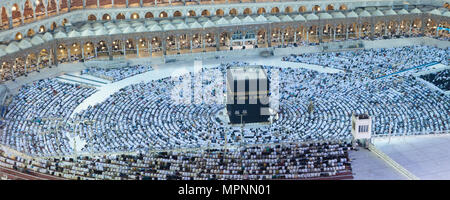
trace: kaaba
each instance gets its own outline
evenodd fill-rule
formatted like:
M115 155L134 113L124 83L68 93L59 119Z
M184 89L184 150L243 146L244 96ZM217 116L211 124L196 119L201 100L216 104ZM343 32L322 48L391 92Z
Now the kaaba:
M268 122L270 116L269 111L269 85L270 85L266 71L259 65L252 66L232 66L227 69L227 112L231 124L240 124L242 119L242 123L249 123Z

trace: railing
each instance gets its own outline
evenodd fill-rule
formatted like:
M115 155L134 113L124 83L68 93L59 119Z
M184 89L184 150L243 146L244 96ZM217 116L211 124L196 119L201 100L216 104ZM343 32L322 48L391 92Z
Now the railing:
M450 130L445 130L441 131L434 131L416 132L402 133L384 134L380 134L372 135L372 138L379 138L398 137L403 137L422 136L431 136L446 135L450 135Z
M419 178L407 170L399 164L393 160L388 156L379 150L371 143L370 143L368 147L370 151L374 153L397 171L406 177L407 179L412 180L420 180Z

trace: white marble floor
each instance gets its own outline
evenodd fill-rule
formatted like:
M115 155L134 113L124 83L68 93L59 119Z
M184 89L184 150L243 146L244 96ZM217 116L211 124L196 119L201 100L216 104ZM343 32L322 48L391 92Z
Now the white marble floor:
M352 151L349 153L352 160L352 169L355 180L406 180L406 178L386 163L380 158L370 151L361 147L358 151Z
M423 180L434 179L442 179L446 180L450 179L450 135L443 135L435 136L432 135L428 136L392 137L390 143L388 138L378 139L374 141L375 146L386 154L392 159L401 165L406 169L418 177Z

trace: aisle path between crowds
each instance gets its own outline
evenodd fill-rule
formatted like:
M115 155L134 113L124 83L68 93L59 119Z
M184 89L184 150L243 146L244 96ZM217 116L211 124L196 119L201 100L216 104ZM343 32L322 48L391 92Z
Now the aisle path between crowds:
M154 70L140 74L112 83L99 87L97 92L92 95L79 104L72 114L72 115L86 109L90 106L103 102L111 95L123 88L133 84L144 83L168 77L179 71L184 70L184 72L193 72L194 61L190 62L177 62L164 64L160 65L156 64L151 66L155 69ZM324 73L338 73L343 72L338 69L309 64L281 61L282 56L276 56L267 58L258 57L254 58L230 59L214 59L202 61L203 65L203 68L210 68L217 67L221 63L225 63L235 61L247 62L251 64L267 65L280 67L303 68L311 70L315 70Z

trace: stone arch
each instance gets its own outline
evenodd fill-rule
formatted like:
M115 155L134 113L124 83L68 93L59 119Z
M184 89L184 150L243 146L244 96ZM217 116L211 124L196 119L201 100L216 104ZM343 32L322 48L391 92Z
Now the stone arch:
M68 57L67 50L67 48L65 44L63 43L58 45L56 55L57 53L57 59L60 63L62 62L66 62Z
M154 18L154 17L153 13L149 12L148 12L145 14L145 18Z
M210 12L209 11L205 9L205 11L204 9L201 13L201 16L210 16Z
M339 10L347 10L348 9L346 5L345 4L341 4L343 5L340 5Z
M43 3L43 0L36 0L35 3L35 12L34 10L36 17L39 17L45 15L45 7Z
M66 23L68 23L68 21L65 17L62 21L62 24L60 25L65 26Z
M298 10L298 12L302 13L307 11L305 10L307 10L305 6L300 6Z
M286 7L284 12L287 13L292 13L293 12L293 8L290 6L288 6Z
M167 18L168 16L168 14L164 11L163 11L159 14L159 18Z
M9 24L8 15L8 14L5 7L2 7L1 10L1 24L0 22L2 29L3 27L4 26Z
M92 14L88 16L88 21L96 21L97 19L95 15L93 14Z
M314 5L312 9L313 12L317 12L321 11L321 7L318 5Z
M25 21L32 20L33 20L33 14L34 12L32 7L31 0L26 0L24 4L23 14L24 18Z
M130 19L139 19L139 17L140 17L138 13L133 13L130 15Z
M173 17L182 17L182 13L179 11L175 11L173 15Z
M35 35L35 31L33 29L29 29L27 32L27 36L29 37L33 37L31 36Z
M245 8L243 12L244 15L251 15L252 14L252 10L249 8Z
M39 29L39 33L44 33L46 30L45 26L43 25L41 25Z
M116 20L124 20L125 19L125 15L123 13L119 13L118 15L117 13Z
M333 4L329 4L328 6L327 4L326 10L329 11L334 10L334 5Z
M54 0L48 0L47 11L47 12L49 16L52 15L58 14L55 12L57 12L56 1ZM90 1L86 1L87 4ZM96 6L96 1L95 4Z
M12 11L11 14L13 25L16 23L21 23L21 14L22 16L20 9L20 8L16 2L12 7L11 10Z
M265 8L261 7L262 8L258 8L257 13L258 14L265 14L266 12Z
M216 16L224 16L224 11L222 9L218 9L217 11L216 9Z
M238 13L236 9L234 8L232 8L231 10L230 8L229 15L233 16L237 16Z
M192 17L196 16L196 12L192 10L189 10L187 14L187 16Z
M58 27L57 26L56 22L52 22L50 29L53 30L54 30Z
M18 32L17 32L15 36L15 40L21 40L23 37L22 33Z
M272 15L273 14L281 12L280 11L278 7L273 7L271 10Z
M94 56L95 48L93 42L89 41L85 43L82 48L83 48L84 52L84 54L85 58L89 59L89 58Z
M111 16L109 14L105 14L102 16L102 20L111 20Z

